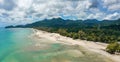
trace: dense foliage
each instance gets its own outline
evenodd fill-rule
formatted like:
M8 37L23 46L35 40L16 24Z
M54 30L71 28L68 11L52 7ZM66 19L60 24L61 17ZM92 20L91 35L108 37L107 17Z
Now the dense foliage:
M106 49L107 51L108 52L112 54L119 53L120 53L120 44L116 42L109 44Z

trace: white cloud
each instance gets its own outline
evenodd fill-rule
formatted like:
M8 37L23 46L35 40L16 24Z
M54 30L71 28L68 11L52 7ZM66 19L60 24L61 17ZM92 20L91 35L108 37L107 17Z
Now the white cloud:
M28 23L26 22L31 23L33 21L40 20L48 18L48 19L52 18L63 17L61 18L67 17L71 19L85 19L89 18L89 19L93 18L101 20L104 19L117 19L120 15L119 10L120 12L120 0L102 0L102 2L101 2L98 0L0 0L0 20L1 18L0 22L2 21L3 23L3 21L8 23L10 20L10 23ZM103 8L106 8L107 10L108 11L104 11ZM8 4L10 5L7 5ZM5 15L7 16L4 16Z
M108 7L109 10L114 10L112 11L119 10L120 10L120 3L118 4L114 4Z
M18 4L17 2L18 6L18 8L21 9L27 9L31 7L32 3L33 0L18 0Z
M105 18L105 19L110 20L111 20L115 19L120 18L120 13L115 12L115 13L107 15Z
M105 8L106 7L107 7L109 11L113 11L120 10L120 0L102 0Z

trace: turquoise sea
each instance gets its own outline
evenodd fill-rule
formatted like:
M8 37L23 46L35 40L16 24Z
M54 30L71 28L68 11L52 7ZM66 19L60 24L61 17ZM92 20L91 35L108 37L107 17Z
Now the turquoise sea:
M1 28L0 31L0 62L113 62L108 58L106 57L96 53L89 51L85 49L80 46L76 45L68 45L57 43L51 42L51 40L45 39L44 38L38 39L33 37L33 39L31 36L33 33L32 29L28 28L24 29L25 28L19 28L7 29Z

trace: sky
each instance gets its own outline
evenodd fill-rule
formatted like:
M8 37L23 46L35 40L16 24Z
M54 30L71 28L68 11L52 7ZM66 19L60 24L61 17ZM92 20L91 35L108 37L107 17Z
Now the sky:
M83 19L81 20L90 19L95 19L102 20L106 19L108 20L112 20L120 18L120 0L0 0L0 26L12 25L23 24L30 23L41 20L45 19L58 18L60 17L64 19L70 19L74 20Z

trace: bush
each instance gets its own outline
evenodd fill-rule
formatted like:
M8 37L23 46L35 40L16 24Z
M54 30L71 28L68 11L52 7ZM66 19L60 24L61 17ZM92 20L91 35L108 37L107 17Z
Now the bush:
M106 51L112 54L113 54L117 53L115 52L120 53L120 44L117 43L119 42L116 42L109 44L106 49Z

